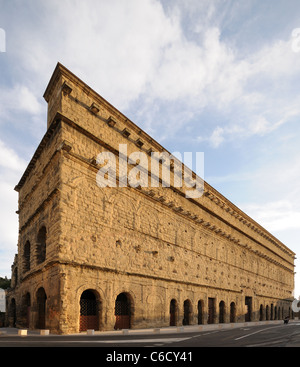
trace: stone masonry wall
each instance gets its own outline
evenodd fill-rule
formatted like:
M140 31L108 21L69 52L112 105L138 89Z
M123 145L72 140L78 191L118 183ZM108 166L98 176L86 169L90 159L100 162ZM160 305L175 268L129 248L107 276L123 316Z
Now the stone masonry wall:
M46 295L46 327L57 333L79 332L80 300L83 291L92 290L96 297L100 330L112 330L115 324L115 300L120 293L126 294L131 303L131 328L169 326L171 300L177 301L176 324L181 325L186 317L184 302L189 302L189 324L208 323L209 297L215 300L214 322L229 322L232 304L235 308L235 321L244 321L247 312L246 299L251 298L251 321L265 318L269 307L278 312L277 318L285 316L289 309L294 282L294 253L209 185L204 183L204 195L197 199L186 199L187 187L131 187L98 188L96 181L98 153L105 151L113 152L118 162L119 144L126 144L128 153L142 151L147 153L149 165L151 151L164 152L164 148L59 63L44 95L48 105L48 130L28 167L16 188L19 192L19 232L18 255L13 266L14 286L7 297L11 307L7 317L11 325L16 318L18 326L29 322L29 328L37 328L41 313L41 301L37 298L41 287ZM43 225L47 232L46 257L42 263L37 262L37 234ZM25 245L30 242L30 270L26 264ZM30 298L30 321L27 311ZM171 183L177 173L172 170ZM221 306L226 311L221 318ZM138 163L131 162L130 169Z

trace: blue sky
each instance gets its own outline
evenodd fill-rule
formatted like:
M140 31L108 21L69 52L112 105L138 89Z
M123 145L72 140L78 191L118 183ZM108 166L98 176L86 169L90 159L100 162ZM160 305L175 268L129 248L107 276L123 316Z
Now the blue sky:
M199 151L205 153L205 180L297 253L300 248L300 91L300 54L293 46L297 40L292 35L293 30L300 28L300 2L296 0L242 0L159 0L58 0L0 0L0 27L5 31L6 51L0 54L0 276L10 276L10 267L17 249L18 234L17 195L13 190L46 130L46 104L42 96L57 62L61 62L170 151ZM295 296L300 296L300 277L297 273ZM296 259L297 270L300 264Z

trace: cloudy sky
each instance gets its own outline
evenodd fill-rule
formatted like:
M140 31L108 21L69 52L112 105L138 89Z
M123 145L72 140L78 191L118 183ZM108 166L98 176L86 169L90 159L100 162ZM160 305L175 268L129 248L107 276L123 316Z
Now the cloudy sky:
M42 96L57 62L61 62L170 151L205 152L205 180L297 253L300 248L300 0L84 0L0 0L0 108L0 276L10 276L10 267L17 249L17 195L13 190L46 130L46 104ZM300 275L296 274L295 296L300 296ZM296 272L300 266L297 259Z

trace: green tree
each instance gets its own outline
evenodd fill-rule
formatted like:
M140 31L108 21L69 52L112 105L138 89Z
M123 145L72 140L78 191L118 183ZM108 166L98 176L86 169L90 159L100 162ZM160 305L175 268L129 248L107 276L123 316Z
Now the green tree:
M5 275L5 278L0 277L0 288L5 289L9 288L10 286L10 279L8 279Z

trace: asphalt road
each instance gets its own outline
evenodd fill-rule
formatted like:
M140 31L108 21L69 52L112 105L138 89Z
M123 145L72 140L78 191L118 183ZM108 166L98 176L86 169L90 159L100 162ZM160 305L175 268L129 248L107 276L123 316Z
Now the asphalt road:
M136 334L120 335L103 335L99 334L90 336L85 334L64 336L52 335L48 336L30 335L23 337L10 333L0 335L0 347L101 347L109 347L116 348L127 347L131 348L144 347L152 347L157 348L161 347L174 348L182 347L186 348L201 347L300 347L300 322L294 322L287 325L265 325L246 327L240 327L232 329L215 330L196 332L178 332L163 334L146 334L140 335Z

